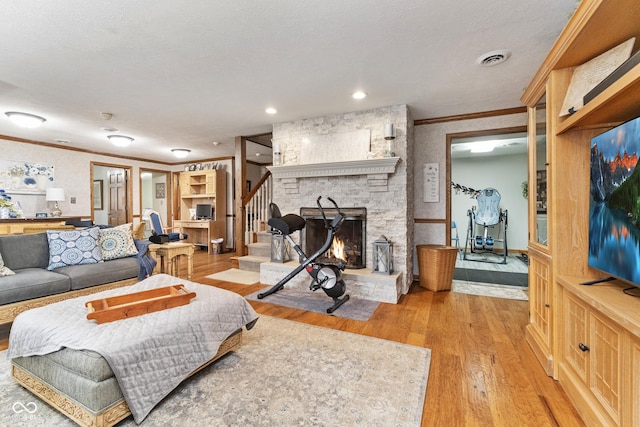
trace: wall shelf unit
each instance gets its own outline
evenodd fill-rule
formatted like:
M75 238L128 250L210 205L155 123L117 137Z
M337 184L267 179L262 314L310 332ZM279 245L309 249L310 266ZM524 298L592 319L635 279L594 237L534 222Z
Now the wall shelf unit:
M531 197L529 205L530 226L529 256L530 319L526 329L526 340L548 374L558 380L587 425L607 425L640 426L640 321L640 299L623 293L624 283L616 281L583 287L580 283L603 277L603 273L588 267L590 176L590 142L593 137L621 123L640 116L640 65L635 66L572 115L560 117L561 108L570 83L574 68L632 37L636 38L633 54L640 49L640 11L635 0L583 0L523 95L522 100L529 108L529 143L534 143L540 118L536 114L541 98L546 100L546 152L548 242L542 246L536 239L536 206ZM530 171L535 164L535 153L530 148ZM535 182L535 167L529 176L529 182Z
M226 215L227 207L226 184L226 172L217 170L182 172L179 179L180 203L179 219L173 221L173 227L188 235L187 241L197 246L207 247L208 253L213 253L212 239L226 238ZM213 209L213 216L211 220L201 220L191 217L191 210L195 210L198 204L211 204Z

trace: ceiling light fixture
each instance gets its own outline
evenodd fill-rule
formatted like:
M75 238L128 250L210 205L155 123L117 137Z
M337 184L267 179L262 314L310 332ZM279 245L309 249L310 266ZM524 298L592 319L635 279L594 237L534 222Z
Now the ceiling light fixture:
M494 141L482 141L474 143L470 151L472 153L485 153L493 151L496 145Z
M27 128L35 128L43 124L46 120L45 118L35 115L27 113L17 112L11 111L4 114L15 124L22 127Z
M217 146L221 144L221 143L217 141L214 141L211 143L215 146Z
M277 112L276 108L270 107L265 110L265 112L268 114L276 114Z
M362 91L357 91L352 94L352 96L353 98L359 100L366 98L367 95L368 94Z
M130 145L134 140L134 138L128 136L120 135L108 135L107 137L115 146L120 147L126 147Z
M180 158L185 158L190 154L191 150L187 149L172 149L171 151L174 155L175 157Z

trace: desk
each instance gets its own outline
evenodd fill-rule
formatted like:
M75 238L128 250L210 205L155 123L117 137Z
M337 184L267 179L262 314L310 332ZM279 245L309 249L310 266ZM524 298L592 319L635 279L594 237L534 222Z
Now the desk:
M213 220L173 220L173 227L175 232L177 228L179 228L179 232L188 235L187 242L191 243L198 246L206 246L209 254L213 253L212 240L218 238L226 238L226 228L224 220L215 221Z
M178 277L178 257L182 255L187 255L187 260L188 270L187 279L191 280L193 272L193 261L194 247L192 243L174 242L163 244L150 244L148 248L150 254L158 263L155 270L159 269L161 273L166 273L173 276Z

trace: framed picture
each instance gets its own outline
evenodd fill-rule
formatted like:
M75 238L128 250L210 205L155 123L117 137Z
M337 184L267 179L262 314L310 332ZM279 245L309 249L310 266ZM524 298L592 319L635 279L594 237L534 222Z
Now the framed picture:
M252 184L253 183L249 180L247 180L246 183L246 190L247 194L251 192Z
M166 188L165 183L156 183L155 190L155 198L158 199L163 199L167 196L165 196L166 192Z
M94 210L104 210L103 195L103 180L99 179L93 181L93 206Z
M35 215L36 218L45 218L49 215L45 212L37 212Z

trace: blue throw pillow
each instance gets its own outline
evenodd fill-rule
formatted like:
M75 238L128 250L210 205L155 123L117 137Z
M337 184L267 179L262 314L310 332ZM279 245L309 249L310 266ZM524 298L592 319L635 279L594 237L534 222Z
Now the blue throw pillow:
M131 224L125 224L117 227L102 229L99 232L99 243L102 256L104 261L132 256L138 253L131 231Z
M60 267L73 265L99 263L103 261L100 248L98 244L99 232L98 226L79 230L48 230L47 235L49 246L49 261L48 270L53 270Z

